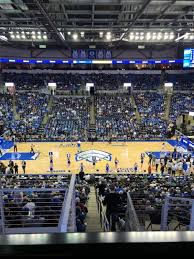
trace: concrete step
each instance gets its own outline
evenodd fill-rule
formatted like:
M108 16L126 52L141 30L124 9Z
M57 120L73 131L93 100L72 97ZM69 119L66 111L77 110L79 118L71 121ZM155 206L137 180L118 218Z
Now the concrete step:
M100 217L98 213L97 207L96 198L95 190L93 186L91 186L90 191L89 198L87 206L88 208L88 212L86 220L87 224L86 231L89 232L98 232L102 231L102 229L100 223Z

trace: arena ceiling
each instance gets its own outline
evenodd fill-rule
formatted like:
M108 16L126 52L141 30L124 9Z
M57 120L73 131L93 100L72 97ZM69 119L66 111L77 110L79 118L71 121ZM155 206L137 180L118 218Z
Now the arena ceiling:
M174 0L0 0L0 40L10 43L18 42L29 43L33 42L46 43L53 43L61 45L67 45L71 42L111 42L117 45L127 42L142 41L173 41L178 38L183 41L193 41L194 37L192 33L194 26L194 0L190 1ZM166 39L164 33L169 33ZM147 37L147 33L151 33L151 36Z

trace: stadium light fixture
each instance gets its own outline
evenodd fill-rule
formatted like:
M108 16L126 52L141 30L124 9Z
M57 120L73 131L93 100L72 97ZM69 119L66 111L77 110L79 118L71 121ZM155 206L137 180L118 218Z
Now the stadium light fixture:
M103 36L103 32L99 32L99 37L102 38Z
M49 39L47 37L47 35L43 35L43 39L45 40Z
M85 34L84 32L80 32L81 37L83 38Z
M112 36L111 37L111 32L107 32L106 37L107 40L111 40Z
M152 39L152 40L156 40L157 36L155 32L155 35L153 32Z
M23 39L27 38L26 37L25 34L22 34L21 37Z
M32 35L32 39L36 39L36 35Z
M18 33L16 36L17 39L20 39L20 35Z
M73 40L77 40L78 39L78 35L79 34L75 33L72 35L73 39Z
M157 40L161 40L162 38L162 33L160 31L157 35Z
M173 32L171 32L170 35L170 40L174 39L175 36Z
M37 38L38 39L40 40L42 38L41 35L38 35Z
M4 41L8 41L8 38L6 36L2 35L0 35L0 39Z
M68 30L67 35L69 35L70 37L71 33L70 30L69 32Z
M151 33L149 32L147 32L146 36L146 40L150 40L151 38Z
M169 35L170 34L166 33L164 35L164 40L168 40L169 39Z

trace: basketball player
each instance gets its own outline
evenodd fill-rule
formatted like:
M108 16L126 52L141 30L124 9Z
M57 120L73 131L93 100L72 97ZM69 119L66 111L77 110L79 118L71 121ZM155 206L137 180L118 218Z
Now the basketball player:
M84 171L84 167L82 162L80 165L80 172L83 172Z
M143 166L145 155L145 153L141 153L141 169Z
M108 175L109 171L109 164L107 162L106 167L106 172Z
M138 166L136 162L135 161L134 168L134 173L137 173L138 169Z
M53 156L51 154L50 159L50 172L53 173Z
M115 166L116 170L119 162L119 161L116 156L115 159Z
M31 148L30 153L35 154L34 150L34 146L35 145L31 144Z
M96 161L96 157L94 156L92 156L92 162L93 160L92 164L93 162L93 167L95 167Z
M14 142L14 152L17 152L17 144L18 143Z
M22 162L22 166L23 172L25 175L26 169L26 161L23 160Z
M70 154L68 152L67 157L67 162L69 168L71 162L70 159Z
M80 139L77 143L78 152L81 152L81 142Z

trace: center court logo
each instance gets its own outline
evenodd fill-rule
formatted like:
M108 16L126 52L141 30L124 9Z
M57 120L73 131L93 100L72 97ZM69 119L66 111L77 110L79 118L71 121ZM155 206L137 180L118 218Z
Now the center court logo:
M95 150L87 150L89 151L84 151L76 154L75 157L75 159L77 162L83 160L90 162L93 162L93 157L96 157L96 161L106 160L107 161L111 161L112 157L113 156L109 153L103 151Z

